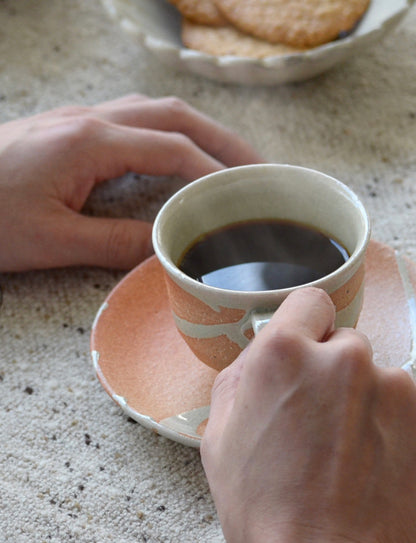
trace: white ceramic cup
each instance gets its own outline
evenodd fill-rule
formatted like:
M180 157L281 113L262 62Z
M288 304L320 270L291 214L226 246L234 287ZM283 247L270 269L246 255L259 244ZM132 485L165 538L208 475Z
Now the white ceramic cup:
M187 249L201 236L214 230L237 222L259 219L281 219L312 227L340 243L350 255L346 262L333 272L308 284L324 289L331 296L336 308L336 326L355 326L362 306L365 252L370 238L370 222L365 208L355 193L341 182L320 172L298 166L275 164L258 164L225 169L206 176L187 185L171 197L161 209L156 218L153 230L153 243L156 255L164 269L169 299L177 328L191 349L201 361L219 371L233 361L291 291L305 285L284 289L260 291L241 291L218 288L200 282L183 273L177 266Z

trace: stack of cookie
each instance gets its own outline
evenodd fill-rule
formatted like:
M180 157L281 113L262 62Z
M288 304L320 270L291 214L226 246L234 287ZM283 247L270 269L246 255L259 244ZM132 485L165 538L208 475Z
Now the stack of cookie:
M182 13L182 41L186 47L214 55L233 55L256 58L282 54L294 53L326 43L350 32L356 25L368 7L370 0L169 0Z

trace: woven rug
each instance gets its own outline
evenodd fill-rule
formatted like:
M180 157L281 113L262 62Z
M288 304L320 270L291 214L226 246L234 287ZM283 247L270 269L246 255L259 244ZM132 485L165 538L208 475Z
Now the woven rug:
M110 270L79 268L75 269L0 275L3 296L0 318L0 543L52 543L223 542L223 537L197 451L165 439L135 423L107 396L97 379L90 359L89 339L92 322L101 303L124 274ZM91 104L137 91L152 96L177 95L240 133L264 154L265 160L297 164L319 169L350 185L364 200L373 219L373 237L416 259L416 54L416 10L412 9L404 21L384 40L327 73L304 83L267 88L245 87L216 83L190 74L173 72L121 32L104 11L100 2L3 0L0 4L0 121L4 121L65 104ZM86 211L99 215L129 216L151 220L163 201L180 186L182 180L144 178L134 175L104 183L91 197Z

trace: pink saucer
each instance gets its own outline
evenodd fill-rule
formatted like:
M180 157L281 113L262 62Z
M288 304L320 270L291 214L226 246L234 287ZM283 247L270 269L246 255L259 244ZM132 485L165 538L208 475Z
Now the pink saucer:
M168 304L162 269L156 258L151 257L133 270L115 287L99 310L93 325L91 340L91 354L97 375L105 390L126 413L140 423L166 437L187 445L198 447L208 418L211 388L217 372L200 362L189 349L175 328ZM369 247L366 264L366 280L364 305L357 327L369 336L373 346L375 363L382 366L405 366L409 373L413 374L412 354L415 319L413 306L415 302L413 290L416 285L416 265L408 260L400 258L393 249L372 240Z

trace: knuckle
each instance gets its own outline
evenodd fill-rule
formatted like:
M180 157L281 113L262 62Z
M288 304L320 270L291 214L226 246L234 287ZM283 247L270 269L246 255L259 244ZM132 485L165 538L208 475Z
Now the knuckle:
M216 395L221 395L223 391L224 391L230 387L233 376L233 369L229 366L219 372L214 381L211 393L213 397L218 396Z
M273 385L276 378L276 374L281 372L283 367L285 375L293 374L294 375L298 372L305 359L305 339L302 335L291 330L281 329L269 335L264 334L263 339L258 336L257 351L258 356L247 363L247 370L250 375L250 379L254 379L261 382L263 386Z
M292 330L282 329L274 332L270 339L270 348L274 351L278 353L282 357L292 357L297 354L298 354L300 345L303 343L303 337L298 333Z
M165 96L161 98L159 98L160 102L164 104L166 108L168 108L172 110L172 112L176 112L181 113L184 111L188 110L190 106L183 99L173 95L168 95L170 96Z
M350 365L354 364L357 366L357 370L364 366L366 362L369 362L368 357L368 350L364 342L360 337L355 334L351 334L349 343L343 346L342 353L344 358Z
M132 92L124 96L123 99L126 102L143 102L144 99L149 100L151 100L146 96L144 95L136 92Z
M126 223L122 221L114 221L110 228L109 234L107 238L107 242L104 256L106 264L109 267L115 266L120 267L128 267L134 263L129 262L132 253L132 249L134 245L134 241L131 230L128 228ZM141 259L140 248L137 251L137 259L136 264Z
M169 154L169 158L171 165L172 172L178 175L183 175L186 171L192 159L195 155L195 147L192 141L185 134L178 132L171 132L166 135Z
M56 146L60 145L66 148L72 148L85 147L86 143L93 138L95 134L97 134L102 126L102 121L91 116L81 115L63 117L55 126L53 130L48 130L49 136Z
M83 139L89 136L97 131L98 127L102 125L101 121L91 116L85 116L81 115L72 118L66 125L69 133L75 139L79 138Z
M384 384L386 388L391 390L403 396L407 396L408 394L415 395L416 391L415 385L411 377L405 371L400 368L388 368L384 369L383 373L384 377Z
M86 138L91 137L96 134L103 122L93 116L90 108L79 106L64 106L33 118L32 122L27 124L24 136L36 143L40 141L51 146L55 150L62 150L79 146L85 142Z
M183 152L184 150L188 150L190 147L194 145L190 138L186 135L181 132L173 132L169 133L171 140L172 145L177 148L177 152Z
M55 109L55 113L59 116L63 118L80 117L86 115L90 113L90 108L85 106L73 105L66 105Z
M375 378L376 372L368 346L363 337L351 330L349 334L344 334L344 341L338 345L336 356L336 361L334 365L334 370L352 387L371 387L375 382Z
M160 99L160 101L163 105L168 115L169 115L177 121L182 121L186 120L189 116L192 109L190 105L180 98L173 96L168 96Z

